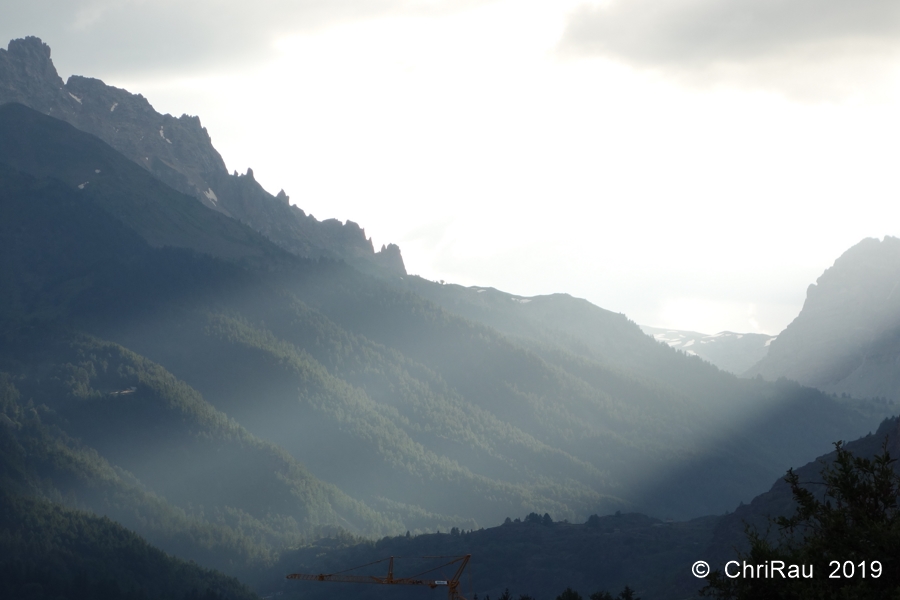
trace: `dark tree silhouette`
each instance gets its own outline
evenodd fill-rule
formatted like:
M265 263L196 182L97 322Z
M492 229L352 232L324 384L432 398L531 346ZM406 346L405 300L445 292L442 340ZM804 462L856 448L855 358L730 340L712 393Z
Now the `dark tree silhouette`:
M768 577L730 577L728 572L714 571L700 594L724 600L765 599L829 600L834 599L877 600L900 597L900 480L885 442L880 454L872 458L854 456L838 441L834 462L824 467L821 474L824 493L817 494L791 469L785 477L797 506L795 515L773 520L781 532L777 544L755 529L748 528L749 552L738 556L738 562L754 565L772 565L774 560L783 562L785 576L774 574ZM790 577L790 565L812 565L812 577ZM738 571L732 566L732 575Z
M558 596L557 596L556 600L582 600L582 596L576 591L569 587L568 587Z

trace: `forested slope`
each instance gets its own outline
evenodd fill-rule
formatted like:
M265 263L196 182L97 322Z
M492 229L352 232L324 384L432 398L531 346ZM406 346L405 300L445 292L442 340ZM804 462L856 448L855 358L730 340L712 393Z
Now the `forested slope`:
M171 557L149 545L134 533L107 519L55 505L45 500L11 495L3 490L0 494L0 596L10 600L93 599L112 600L250 600L258 597L236 580Z
M17 131L21 122L34 122L35 136L16 134L0 145L0 153L36 175L57 175L67 185L7 172L9 196L6 215L8 314L16 318L54 318L130 349L162 365L259 438L278 444L320 478L332 482L408 529L497 520L526 509L572 519L632 506L675 517L721 511L737 502L792 461L805 459L809 448L866 428L866 420L814 391L743 381L646 338L633 323L578 300L575 314L596 342L580 353L551 337L511 335L458 316L389 281L366 276L340 263L303 261L284 254L252 231L213 212L181 211L190 198L162 195L166 238L182 248L158 247L163 235L140 217L159 213L151 191L133 192L146 174L130 161L117 160L97 139L21 107L3 108L1 130ZM103 158L104 185L77 187L72 172L92 162ZM777 426L788 414L809 421L804 436L779 436ZM718 474L713 480L692 476L698 464ZM223 242L197 246L202 237Z

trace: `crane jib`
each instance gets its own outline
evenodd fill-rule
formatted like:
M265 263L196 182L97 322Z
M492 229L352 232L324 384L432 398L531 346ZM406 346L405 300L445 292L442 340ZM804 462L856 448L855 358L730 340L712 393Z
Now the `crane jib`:
M294 573L287 575L287 579L313 581L323 581L341 583L361 583L399 585L422 585L434 588L440 586L448 587L448 600L466 600L460 592L460 579L467 564L471 558L471 554L457 557L449 557L443 556L419 557L428 559L441 558L452 558L452 560L411 577L394 578L394 557L382 559L337 573L327 574L314 574ZM370 575L354 575L347 573L371 565L388 560L388 571L386 577ZM433 580L417 579L420 575L450 566L458 563L458 567L452 578L445 580Z

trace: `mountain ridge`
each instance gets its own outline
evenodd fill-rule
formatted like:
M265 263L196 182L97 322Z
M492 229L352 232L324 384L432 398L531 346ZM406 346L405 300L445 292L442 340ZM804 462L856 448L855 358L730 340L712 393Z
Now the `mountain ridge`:
M242 175L228 173L221 156L212 145L209 134L196 116L183 115L178 118L156 112L143 96L104 84L101 80L72 75L64 84L52 63L50 48L35 36L10 41L7 49L0 48L0 104L17 102L69 123L98 137L172 188L193 197L203 205L247 224L293 254L304 257L341 259L372 273L405 274L400 248L390 243L377 252L361 227L351 221L342 223L332 218L321 222L291 203L283 190L276 196L266 192L254 178L252 168Z

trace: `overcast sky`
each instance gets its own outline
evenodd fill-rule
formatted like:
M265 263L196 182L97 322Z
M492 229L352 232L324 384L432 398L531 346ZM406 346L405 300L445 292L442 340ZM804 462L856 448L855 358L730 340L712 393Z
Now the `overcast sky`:
M644 324L714 333L720 330L778 332L800 311L807 286L845 250L865 237L900 235L900 3L895 0L625 0L587 4L578 0L258 0L251 2L192 0L0 1L0 40L36 34L49 44L60 75L88 75L145 96L160 112L198 114L230 169L252 170L271 193L284 188L293 202L318 218L354 219L380 244L399 243L409 272L435 280L494 287L522 295L568 292Z

